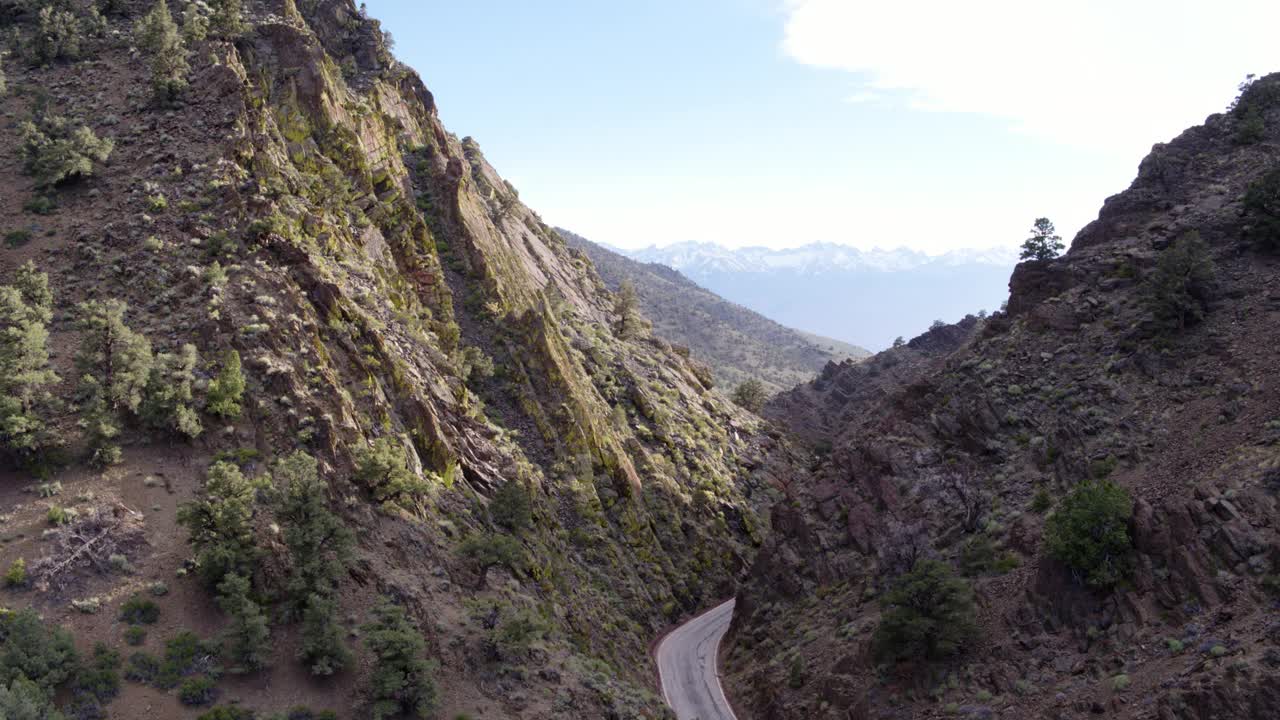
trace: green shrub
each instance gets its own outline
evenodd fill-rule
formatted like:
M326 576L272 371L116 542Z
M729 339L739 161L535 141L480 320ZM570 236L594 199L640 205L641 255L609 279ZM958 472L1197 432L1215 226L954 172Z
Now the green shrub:
M80 666L76 672L72 685L74 692L79 695L88 695L101 702L105 702L115 697L119 692L121 684L119 670L121 659L118 652L100 642L95 644L91 661Z
M26 567L25 558L19 557L12 562L4 577L4 583L6 587L15 588L25 587L27 582Z
M160 661L152 655L144 652L136 652L129 657L126 664L124 676L129 681L145 684L149 684L155 680L159 674L161 665Z
M48 508L46 515L47 522L51 525L56 526L68 525L74 517L74 511L72 510L55 505Z
M47 627L36 612L28 608L0 614L0 686L10 685L16 678L23 677L33 682L45 693L49 693L71 677L77 665L77 655L71 634L61 627Z
M960 653L978 635L971 592L967 582L955 576L950 566L935 560L921 560L906 574L900 577L882 599L881 619L873 638L873 651L879 660L932 660Z
M731 396L732 401L738 405L752 412L757 413L762 409L768 398L764 385L758 380L753 377L737 385Z
M504 657L517 660L528 657L536 643L544 639L550 631L550 627L544 618L535 611L528 609L520 609L502 618L493 631L492 638L494 645Z
M39 215L50 215L57 207L55 201L48 196L42 195L38 195L24 203L24 210L31 213Z
M1046 546L1050 555L1067 565L1078 579L1093 587L1110 587L1127 575L1130 567L1131 540L1127 529L1132 510L1132 502L1128 491L1108 479L1081 483L1061 502L1059 508L1047 519L1045 531Z
M1177 238L1170 246L1161 252L1155 270L1145 285L1143 297L1146 305L1154 317L1158 332L1180 331L1200 321L1206 312L1211 298L1215 272L1208 246L1197 231L1190 231Z
M206 676L197 676L186 680L179 685L178 696L181 703L188 706L204 706L212 704L217 695L216 681Z
M528 528L532 521L532 508L529 490L523 481L514 479L506 482L499 487L489 505L489 512L495 523L514 532L519 533Z
M418 499L428 494L431 484L409 469L405 448L397 438L383 437L375 440L372 447L359 449L356 458L356 479L368 487L376 501L398 505L407 509L413 509Z
M369 678L368 694L372 700L370 710L373 720L384 720L405 715L420 718L429 718L436 705L437 692L433 677L434 666L424 658L425 644L421 634L409 620L404 609L385 599L373 612L373 620L360 628L365 634L365 645L375 662Z
M1184 643L1180 640L1172 638L1167 638L1166 643L1167 649L1173 654L1180 654L1184 648Z
M209 469L203 498L179 506L178 520L190 533L189 542L195 547L197 572L209 588L215 589L229 573L237 573L248 577L252 572L257 553L252 521L256 506L257 489L254 483L245 478L237 466L224 462L216 462Z
M207 396L206 410L216 416L232 419L238 418L241 412L241 403L245 385L240 356L236 350L230 350L224 356L222 366L217 376L210 384Z
M228 573L218 586L218 605L230 617L230 623L224 634L223 643L223 653L233 664L230 672L242 674L265 668L270 652L268 622L259 605L250 598L250 582L246 577L233 573Z
M1280 84L1272 79L1259 79L1250 74L1239 87L1240 93L1232 103L1231 114L1236 122L1234 142L1241 145L1247 145L1257 143L1265 138L1266 126L1264 112L1280 99Z
M493 566L505 566L514 573L518 573L525 565L524 547L517 541L505 535L475 535L466 539L459 548L459 552L475 564L478 574L478 589L486 586L487 573Z
M23 228L19 228L6 233L5 238L6 245L10 248L18 248L24 246L31 241L33 235L30 230Z
M1249 186L1243 199L1243 208L1249 223L1247 235L1259 249L1270 252L1280 250L1280 167L1268 172Z
M198 716L197 720L255 720L255 714L251 711L247 709L235 706L218 706Z
M1041 487L1037 491L1029 507L1031 511L1038 514L1042 514L1051 508L1053 503L1052 497L1047 488Z
M64 717L53 704L47 692L24 676L19 675L8 682L0 681L0 718L16 720L60 720Z
M75 126L71 121L59 116L46 116L37 120L22 123L20 130L21 150L25 172L34 178L37 188L48 189L74 179L91 177L95 163L103 163L109 158L114 148L113 140L98 137L91 129L84 125Z
M129 598L121 607L120 620L136 625L143 624L154 624L160 618L160 607L153 601L136 594Z
M145 629L138 625L131 625L125 630L124 637L126 644L133 646L141 646L145 641L147 633Z
M807 683L807 675L804 663L801 657L797 654L793 659L790 665L788 673L788 686L793 689L800 689Z
M217 652L217 647L203 642L191 631L182 631L166 642L164 659L153 681L155 686L161 689L170 689L177 686L184 676L212 669Z

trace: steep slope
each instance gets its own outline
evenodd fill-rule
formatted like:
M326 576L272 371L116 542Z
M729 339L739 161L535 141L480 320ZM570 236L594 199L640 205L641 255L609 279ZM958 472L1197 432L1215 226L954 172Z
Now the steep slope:
M205 478L239 472L264 481L248 494L251 597L271 620L266 670L222 677L216 691L253 710L279 712L299 703L364 717L381 667L358 629L380 598L391 598L420 630L439 690L440 717L659 717L667 713L653 692L646 645L663 625L730 592L764 534L758 511L771 497L778 442L760 433L760 421L708 389L684 355L655 336L614 332L613 300L587 260L526 208L470 139L457 139L440 124L432 96L415 73L392 59L379 26L349 0L245 1L244 29L227 29L237 3L222 0L193 11L214 24L207 38L186 29L190 87L169 104L153 99L147 73L170 56L131 48L150 2L112 2L105 17L90 2L3 2L0 11L13 28L5 115L44 122L61 115L116 143L108 159L91 162L92 174L49 189L32 186L30 152L14 122L1 128L0 203L14 247L0 254L0 283L15 282L18 265L31 259L48 277L53 296L49 338L57 401L32 406L58 437L35 452L9 453L0 475L4 568L23 557L39 573L0 592L10 608L31 607L72 630L83 652L96 641L123 651L120 604L154 582L168 587L142 649L157 655L179 629L214 641L231 620L197 579L213 572L207 560L196 564L176 507L220 491ZM356 534L354 558L337 566L334 615L356 659L330 678L312 678L295 656L305 641L289 600L306 559L291 552L293 520L281 510L288 472L276 462L298 451L318 460L325 506ZM193 440L155 427L129 406L91 407L72 356L86 335L77 304L88 299L123 299L127 325L165 353L192 345L197 359L175 395L164 395L169 376L153 374L140 409L176 399L204 428ZM119 717L195 716L168 693L144 683L127 683L109 711ZM94 518L117 517L108 530L136 529L109 564L76 544ZM244 360L243 413L226 419L212 413L232 349ZM78 52L25 62L48 36L50 17L81 34ZM120 430L121 459L96 469L86 464L89 440L107 448L101 413ZM66 530L42 534L55 506L75 509Z
M624 280L632 281L640 310L653 321L656 334L688 348L694 359L708 363L720 387L731 388L750 378L759 379L772 394L811 380L826 363L867 357L868 351L836 341L795 331L741 306L727 301L697 285L677 271L658 264L637 262L563 229L557 229L569 245L587 255L608 287L616 292Z
M675 269L710 291L792 327L878 350L889 347L897 336L910 336L938 320L955 321L961 313L998 309L1007 297L1005 282L1016 261L1015 249L959 250L936 257L904 248L866 251L843 245L816 243L785 249L754 247L730 249L710 243L689 242L629 252L630 257L645 263L658 263ZM955 298L964 298L965 306L957 306Z
M1153 149L1128 190L1107 200L1097 220L1079 233L1065 257L1019 265L1011 278L1008 312L938 330L857 365L829 366L815 382L775 399L766 414L798 431L819 452L811 475L796 477L772 515L774 532L739 597L728 657L731 694L758 718L1020 717L1269 718L1280 712L1280 625L1276 621L1280 530L1275 523L1280 459L1280 345L1276 341L1280 263L1274 253L1280 194L1280 80L1280 75L1263 78L1245 91L1235 108ZM973 588L975 634L966 633L965 588ZM1132 501L1083 504L1100 489ZM965 578L945 584L929 580L950 566Z

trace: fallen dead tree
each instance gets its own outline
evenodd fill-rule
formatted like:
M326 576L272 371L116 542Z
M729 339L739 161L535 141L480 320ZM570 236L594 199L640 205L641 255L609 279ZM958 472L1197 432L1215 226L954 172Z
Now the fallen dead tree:
M28 571L36 588L42 591L61 592L74 580L85 573L105 573L111 570L111 556L122 555L127 558L145 544L144 515L118 503L91 509L74 522L51 531L50 536L53 546L50 554L34 562Z

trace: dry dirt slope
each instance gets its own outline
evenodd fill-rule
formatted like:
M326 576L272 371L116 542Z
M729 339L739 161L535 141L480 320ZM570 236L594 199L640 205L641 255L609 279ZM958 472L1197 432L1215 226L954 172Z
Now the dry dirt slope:
M141 526L142 541L122 545L123 563L65 573L57 586L0 589L6 608L31 607L72 631L82 652L99 640L128 655L118 614L122 601L158 580L169 587L141 650L155 654L182 628L216 642L228 619L189 572L191 551L174 519L178 504L201 497L211 459L231 460L249 477L265 476L278 459L298 449L318 459L330 507L358 537L354 561L335 591L344 640L356 654L352 667L329 678L311 678L294 657L300 630L284 614L283 598L292 568L272 488L258 492L251 532L259 553L252 591L271 621L269 669L217 681L220 698L265 713L302 703L350 717L367 714L372 663L358 628L378 598L389 597L408 611L436 664L440 717L659 717L666 713L651 688L646 645L659 627L727 592L763 537L765 507L786 467L779 442L760 432L760 422L705 386L692 365L666 342L643 333L619 337L611 298L590 265L526 208L470 139L457 139L439 124L433 98L415 74L391 58L378 25L347 0L245 1L244 34L188 40L189 88L171 105L157 105L147 78L152 57L135 47L134 30L152 2L113 2L102 20L88 2L6 2L0 8L11 28L0 144L0 207L15 247L0 251L0 282L9 282L27 259L48 274L54 299L49 341L59 403L40 409L65 442L43 456L44 478L9 454L0 475L1 565L58 556L46 534L50 506L69 507L88 518L97 508ZM127 324L165 353L190 343L198 350L192 406L199 411L228 350L239 352L248 386L238 420L198 414L205 430L193 440L145 427L132 412L120 413L122 461L102 471L85 465L87 409L76 389L77 303L92 298L128 301ZM59 115L116 143L109 159L48 194L57 208L43 215L23 207L40 192L24 169L20 122ZM356 459L380 438L421 489L390 503L377 501L377 477L357 479ZM119 698L105 706L109 717L195 717L171 692L126 682ZM83 32L79 57L27 63L45 4ZM498 523L490 499L515 483L531 500L530 521ZM467 541L507 552L490 571L461 551ZM71 602L96 599L97 613L79 612Z
M1021 264L1013 274L1008 312L933 333L856 365L831 368L813 382L775 400L767 415L794 428L823 454L814 473L791 484L773 515L773 533L739 597L729 656L732 693L759 718L1080 717L1094 716L1196 720L1275 717L1280 711L1280 624L1278 620L1280 449L1280 342L1280 259L1273 253L1280 216L1280 76L1268 76L1244 93L1237 108L1152 149L1129 190L1110 198L1061 259ZM895 575L929 557L960 568L975 592L978 634L956 655L929 662L878 660L872 645ZM1082 483L1106 480L1125 488L1133 500L1123 524L1132 567L1113 588L1090 588L1045 549L1045 522ZM1178 264L1191 232L1205 241L1204 263ZM1204 319L1157 315L1174 307L1160 297L1178 299ZM1244 198L1251 192L1270 209L1247 209ZM1171 286L1186 293L1158 295Z

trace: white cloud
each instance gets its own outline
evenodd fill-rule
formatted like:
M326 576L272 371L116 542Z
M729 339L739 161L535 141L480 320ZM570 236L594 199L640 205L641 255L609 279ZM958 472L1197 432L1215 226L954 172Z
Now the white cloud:
M784 0L786 19L784 51L801 64L857 72L869 92L904 91L909 107L934 111L977 113L1009 119L1015 129L1080 147L1137 152L1173 136L1226 105L1243 75L1280 69L1275 40L1280 21L1280 3L1273 0L1077 0L1073 2L1030 0Z
M853 93L845 98L845 102L851 104L862 104L876 101L881 98L881 94L870 90L861 90Z

